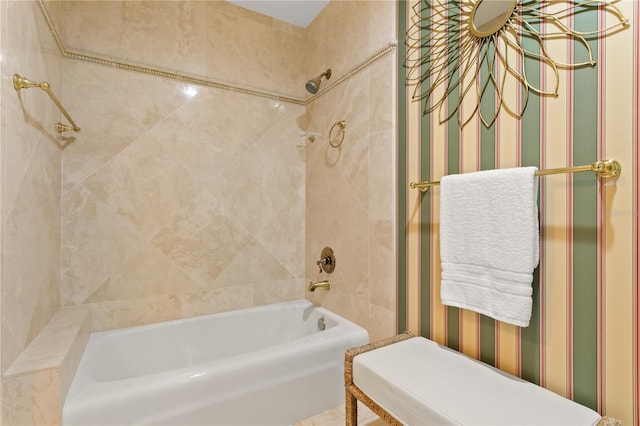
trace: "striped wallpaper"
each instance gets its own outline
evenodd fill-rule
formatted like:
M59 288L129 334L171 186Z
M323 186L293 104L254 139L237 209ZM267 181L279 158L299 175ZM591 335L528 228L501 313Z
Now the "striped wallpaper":
M406 71L402 64L407 54L420 54L399 49L398 184L398 330L410 330L535 383L631 425L640 425L640 301L638 260L640 248L640 188L638 143L640 126L640 1L622 0L616 3L631 24L629 28L589 41L598 66L572 70L560 70L560 96L556 98L530 95L523 119L517 119L502 111L492 128L487 129L475 117L462 131L454 120L440 125L435 115L423 116L421 103L410 100L413 88L405 87ZM411 181L439 179L442 175L489 169L533 165L543 169L588 164L605 157L620 160L624 172L612 182L600 182L591 172L541 177L539 198L541 243L540 264L534 275L534 312L529 328L515 327L469 311L443 306L439 298L440 273L439 258L439 190L437 186L424 195L408 186ZM559 62L581 59L586 52L568 39L557 39L547 45L549 55ZM596 10L567 17L567 23L577 29L604 28L612 17L602 11ZM413 15L414 1L399 1L398 35L401 46ZM553 75L538 63L526 63L527 78L544 86L553 83ZM515 85L504 90L522 102L522 91ZM549 11L563 6L549 2ZM453 93L448 102L458 101ZM462 108L474 108L463 103Z

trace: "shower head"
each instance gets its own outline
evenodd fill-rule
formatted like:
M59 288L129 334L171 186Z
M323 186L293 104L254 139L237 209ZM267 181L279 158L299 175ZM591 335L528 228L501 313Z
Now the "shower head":
M327 70L315 78L314 78L310 80L306 83L306 88L308 92L312 94L316 94L319 89L320 84L322 77L326 77L326 79L330 79L331 75L331 69L327 69Z

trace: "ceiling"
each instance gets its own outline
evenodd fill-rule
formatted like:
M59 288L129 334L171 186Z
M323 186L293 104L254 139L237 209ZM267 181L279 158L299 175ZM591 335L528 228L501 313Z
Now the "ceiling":
M328 3L330 0L226 0L236 5L301 27L307 27Z

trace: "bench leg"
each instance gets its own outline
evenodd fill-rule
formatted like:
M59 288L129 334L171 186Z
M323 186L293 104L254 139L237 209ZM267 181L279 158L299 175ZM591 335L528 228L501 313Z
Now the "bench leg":
M345 398L345 422L346 426L357 426L358 423L357 418L357 399L346 389Z

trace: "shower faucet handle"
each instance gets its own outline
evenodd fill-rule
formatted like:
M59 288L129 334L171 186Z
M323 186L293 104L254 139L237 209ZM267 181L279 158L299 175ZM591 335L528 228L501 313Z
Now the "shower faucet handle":
M323 268L323 266L327 265L331 265L331 258L329 257L324 257L316 262L318 267L319 267L319 272L322 272Z
M316 262L316 263L319 268L319 272L331 273L334 271L336 262L335 257L333 250L329 247L325 247L321 253L321 259Z

